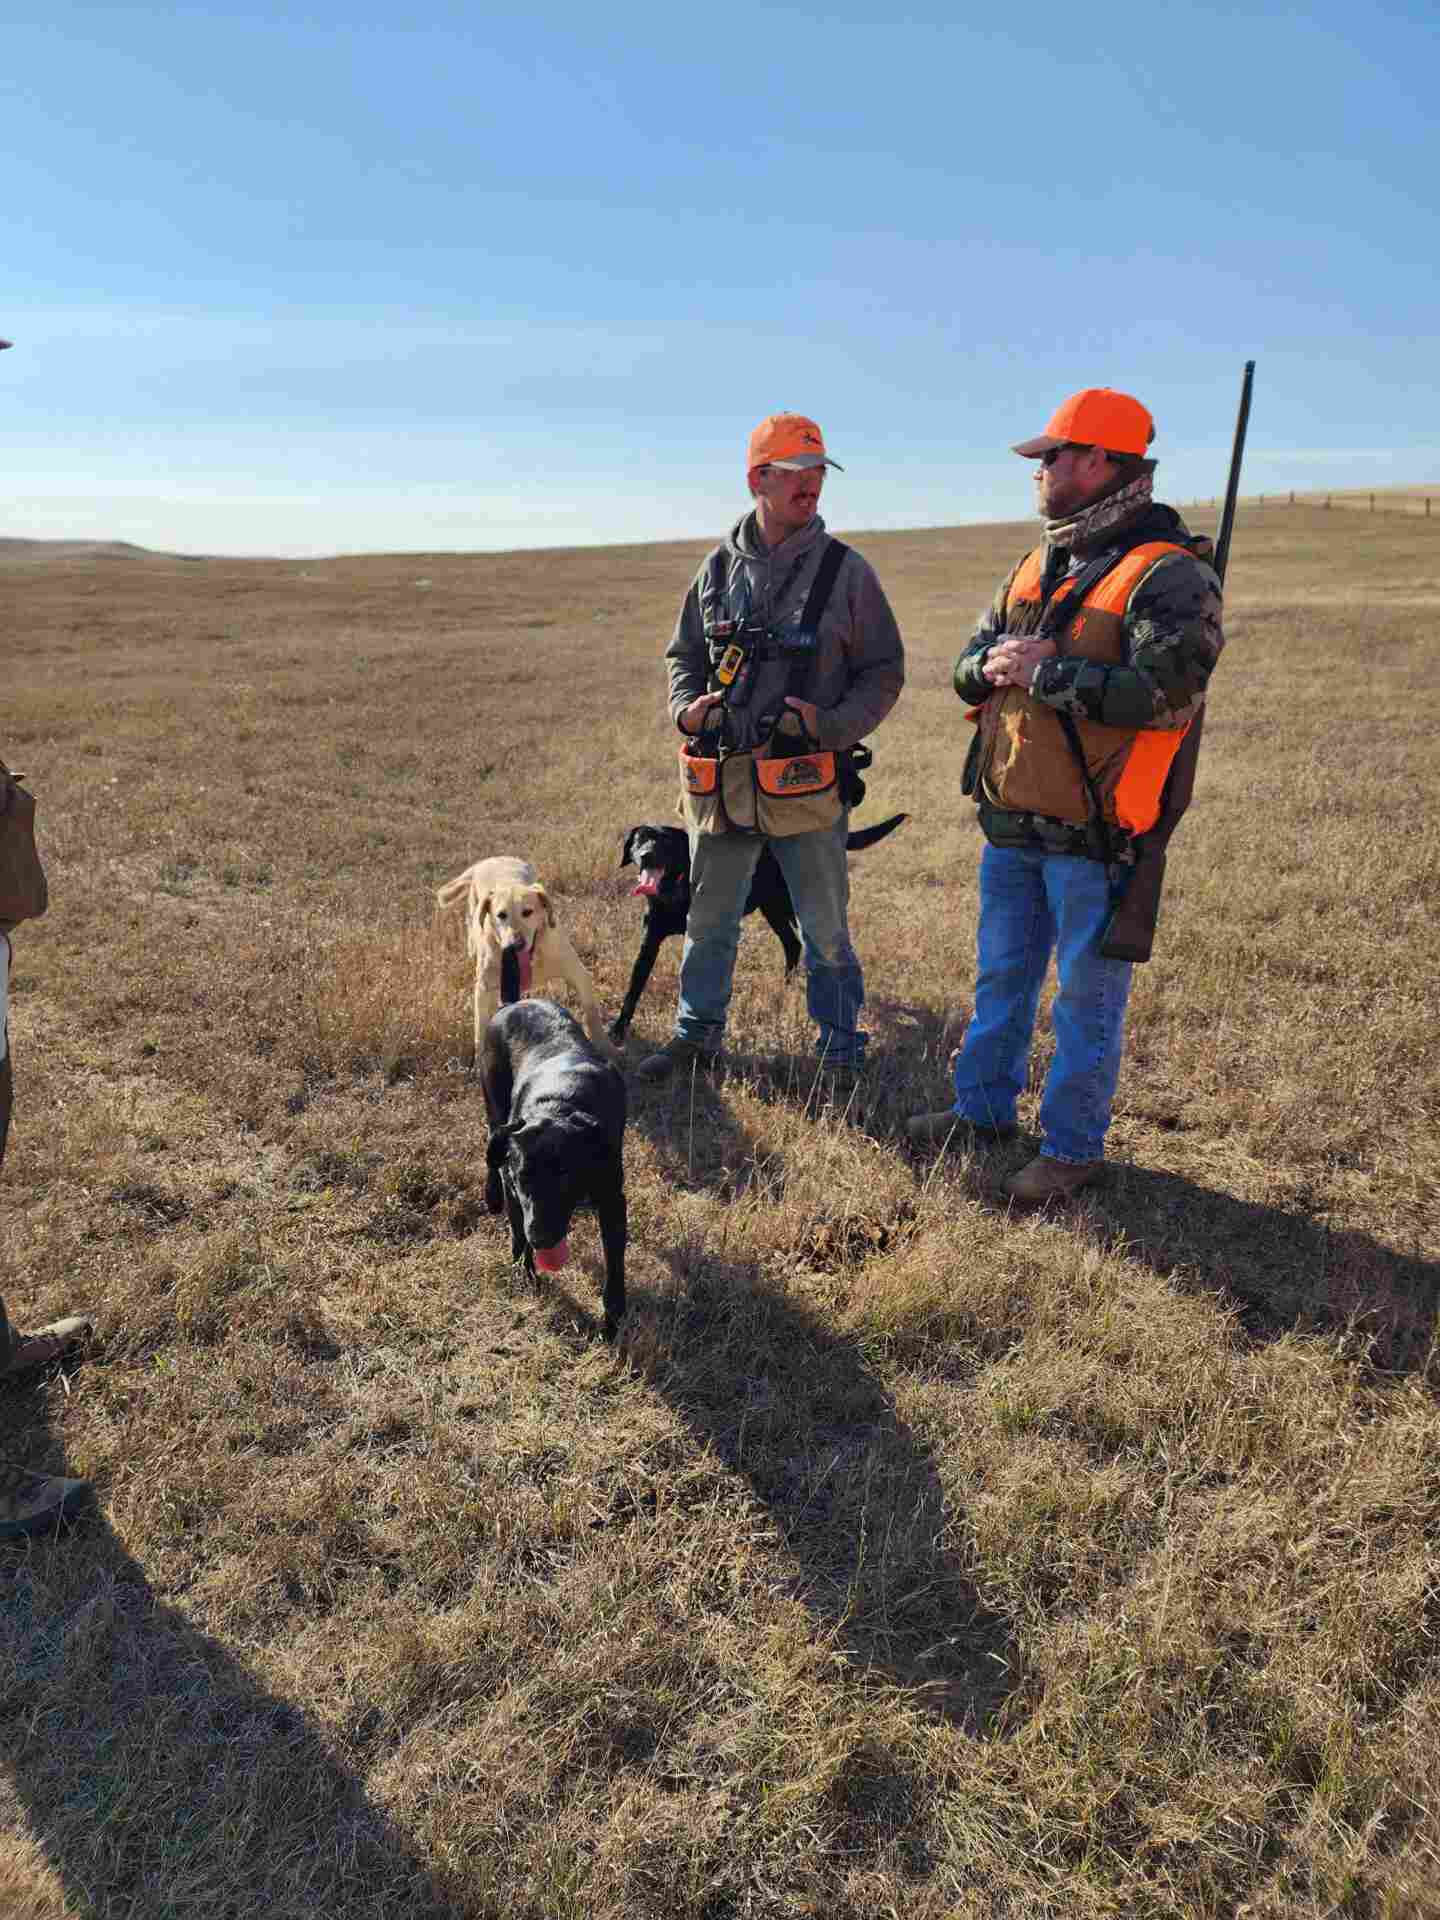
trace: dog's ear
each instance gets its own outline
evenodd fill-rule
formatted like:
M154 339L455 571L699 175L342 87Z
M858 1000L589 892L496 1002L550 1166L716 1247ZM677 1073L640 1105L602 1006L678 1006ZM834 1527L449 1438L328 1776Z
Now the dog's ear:
M626 837L623 845L620 866L622 870L626 867L635 863L634 842L639 829L633 827Z
M488 894L479 902L477 914L477 924L483 927L491 915L493 900L493 894Z
M556 915L548 895L542 886L537 886L534 890L537 901L545 913L547 925L553 927L556 923Z
M492 1129L487 1143L486 1152L487 1166L492 1171L497 1171L506 1156L514 1128L506 1124Z
M608 1147L610 1142L610 1133L606 1124L597 1114L575 1110L564 1115L564 1131L567 1144L572 1152L583 1151L597 1152Z

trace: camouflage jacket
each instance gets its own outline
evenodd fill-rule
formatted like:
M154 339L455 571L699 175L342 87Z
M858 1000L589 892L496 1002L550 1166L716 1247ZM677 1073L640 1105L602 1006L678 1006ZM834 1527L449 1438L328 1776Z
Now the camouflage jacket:
M1173 509L1155 503L1111 534L1132 544L1166 539L1188 548L1190 552L1166 557L1151 570L1131 598L1123 624L1127 658L1123 664L1102 667L1082 656L1062 654L1040 666L1027 696L1044 705L1109 726L1134 729L1183 727L1198 710L1223 645L1220 585L1211 565L1212 545L1204 536L1193 536ZM969 705L979 705L998 691L982 674L983 662L991 646L1006 634L1008 593L1022 562L1017 561L979 622L970 643L956 661L953 682L957 695ZM1051 547L1045 555L1044 577L1052 589L1071 567L1069 552Z
M1209 676L1223 646L1219 581L1209 563L1210 541L1191 534L1171 508L1146 504L1133 517L1108 530L1103 545L1133 549L1161 541L1181 548L1145 563L1114 614L1099 613L1089 592L1059 630L1059 656L1041 663L1028 689L992 686L981 671L988 651L1005 634L1034 634L1058 587L1097 555L1047 545L1016 563L953 670L955 690L973 709L979 732L965 782L982 806L982 822L993 808L1083 826L1091 813L1087 787L1059 716L1068 716L1086 760L1089 780L1111 824L1130 825L1132 787L1121 789L1138 735L1149 730L1182 733L1202 706Z

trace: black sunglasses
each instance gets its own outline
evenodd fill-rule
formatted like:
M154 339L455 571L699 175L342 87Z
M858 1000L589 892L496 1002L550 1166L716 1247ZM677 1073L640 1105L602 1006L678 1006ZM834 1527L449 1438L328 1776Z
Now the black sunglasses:
M1048 450L1038 458L1040 465L1046 468L1050 467L1064 454L1070 452L1081 452L1091 450L1090 446L1079 443L1067 443L1059 447Z

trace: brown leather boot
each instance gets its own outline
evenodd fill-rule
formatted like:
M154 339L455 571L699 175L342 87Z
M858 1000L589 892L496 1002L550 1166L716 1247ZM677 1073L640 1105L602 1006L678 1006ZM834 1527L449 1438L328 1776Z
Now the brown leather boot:
M1023 1206L1041 1206L1048 1203L1069 1201L1098 1177L1105 1163L1102 1159L1085 1163L1069 1163L1041 1154L1004 1182L1004 1190L1012 1201Z
M992 1126L971 1121L948 1109L913 1115L905 1123L906 1136L916 1145L947 1145L956 1150L988 1148L1013 1138L1017 1132L1016 1126Z
M11 1329L8 1354L0 1352L0 1379L16 1376L70 1356L88 1339L92 1331L92 1323L87 1315L72 1315L27 1334Z
M654 1052L642 1059L634 1071L637 1079L656 1084L670 1077L678 1069L706 1073L714 1070L719 1060L718 1051L706 1049L689 1040L676 1036Z
M55 1528L90 1497L90 1484L84 1480L53 1477L32 1472L15 1462L0 1458L0 1541L33 1535Z

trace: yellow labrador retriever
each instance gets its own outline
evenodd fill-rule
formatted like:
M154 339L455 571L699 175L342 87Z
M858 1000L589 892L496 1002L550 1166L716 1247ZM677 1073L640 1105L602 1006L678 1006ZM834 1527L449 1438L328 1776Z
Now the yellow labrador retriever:
M521 994L557 981L568 983L580 1001L584 1026L589 1038L608 1059L618 1057L605 1032L591 977L557 922L554 909L533 865L512 856L497 856L478 861L436 890L439 909L445 913L465 903L468 951L476 966L473 1003L475 1059L478 1068L486 1028L500 1003L503 952L512 948L517 959Z

